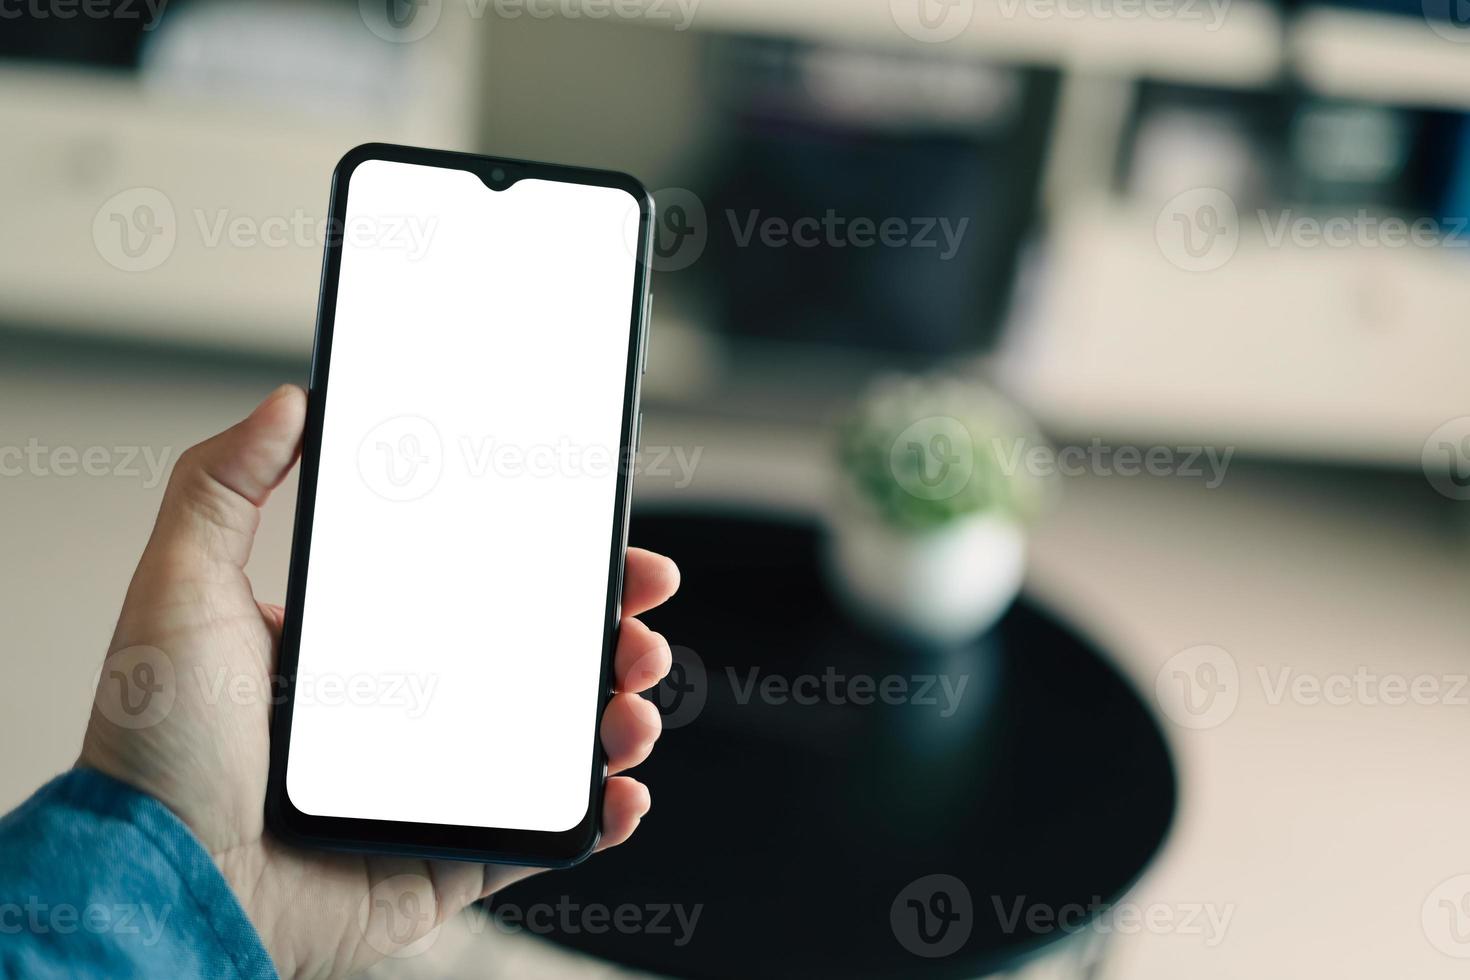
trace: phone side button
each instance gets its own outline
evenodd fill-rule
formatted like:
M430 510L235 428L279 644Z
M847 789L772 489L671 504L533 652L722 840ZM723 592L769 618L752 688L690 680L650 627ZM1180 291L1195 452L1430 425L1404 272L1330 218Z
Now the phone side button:
M654 295L651 291L646 299L641 333L640 352L640 373L646 373L649 354L649 349L651 314Z
M633 449L636 453L641 446L641 437L643 422L643 413L640 411L637 418L633 443Z

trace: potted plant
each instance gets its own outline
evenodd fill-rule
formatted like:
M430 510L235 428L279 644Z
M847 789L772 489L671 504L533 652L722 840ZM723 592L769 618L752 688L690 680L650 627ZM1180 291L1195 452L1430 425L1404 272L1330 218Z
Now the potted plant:
M1027 462L1032 452L1045 445L1025 417L991 389L978 382L947 376L886 378L873 385L840 428L838 440L839 486L829 537L829 562L840 591L858 613L914 637L940 644L960 643L982 633L1002 616L1021 588L1026 554L1024 525L1040 509L1046 483Z

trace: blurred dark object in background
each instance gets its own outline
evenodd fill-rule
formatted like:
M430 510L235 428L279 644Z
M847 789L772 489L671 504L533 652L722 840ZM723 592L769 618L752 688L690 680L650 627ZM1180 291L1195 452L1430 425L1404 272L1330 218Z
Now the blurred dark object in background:
M1005 309L1019 250L1034 214L1043 145L1055 102L1055 73L762 40L717 39L711 43L709 70L719 111L728 116L726 147L713 156L720 162L710 198L710 283L722 328L734 335L862 348L925 357L983 348L994 337ZM768 218L789 226L799 220L834 221L833 247L761 247L758 236ZM917 247L858 246L848 236L854 219L878 225L896 218Z
M1231 92L1164 83L1142 83L1124 141L1116 184L1119 193L1147 200L1166 197L1188 187L1206 185L1226 190L1240 206L1265 207L1292 205L1337 212L1368 208L1413 215L1447 216L1467 213L1457 202L1470 196L1470 162L1466 158L1464 114L1449 111L1375 104L1314 94L1286 79L1269 89Z
M73 10L70 16L44 6L25 3L7 4L0 13L0 59L18 59L88 65L92 67L127 68L137 67L141 47L146 34L155 21L144 0L88 0L87 9L95 12L85 17ZM152 3L161 3L165 0L148 0ZM98 16L104 10L110 13Z

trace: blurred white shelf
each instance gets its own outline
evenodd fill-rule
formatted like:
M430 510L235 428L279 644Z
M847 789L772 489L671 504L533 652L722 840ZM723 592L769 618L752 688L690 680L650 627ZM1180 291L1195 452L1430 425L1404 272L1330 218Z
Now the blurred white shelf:
M321 249L297 246L241 248L209 241L220 215L259 223L278 216L325 217L331 166L361 135L350 126L300 124L214 111L208 106L150 98L131 77L28 70L0 71L0 128L9 135L0 145L0 168L11 177L0 189L7 233L0 240L0 315L6 322L273 353L299 354L309 343ZM141 187L163 193L174 214L153 213L151 227L172 223L176 243L155 268L127 272L107 260L118 253L94 237L94 222L110 198ZM131 229L133 246L142 248L141 232Z
M1101 203L1060 215L1033 302L1020 314L998 359L997 375L1051 427L1066 435L1239 447L1243 451L1329 461L1418 466L1426 439L1443 423L1467 414L1464 366L1470 363L1470 330L1465 330L1465 311L1470 308L1470 256L1465 249L1355 246L1348 248L1271 245L1252 216L1245 216L1237 252L1213 271L1189 272L1170 263L1155 239L1155 215Z
M1004 62L1030 63L1229 87L1255 86L1275 76L1280 67L1282 26L1274 8L1257 0L1240 0L1218 4L1218 15L1205 0L1188 6L1185 16L1152 17L1139 14L1104 16L1092 11L1130 6L1080 3L1075 0L960 0L947 6L925 0L701 0L686 24L674 16L642 18L649 25L887 47L902 47L940 57L985 57ZM928 3L949 28L927 33L914 11ZM677 9L677 4L650 4L653 10Z
M0 67L0 171L8 176L0 187L5 233L0 239L0 323L297 357L310 350L331 171L346 149L373 140L464 148L473 140L473 85L465 84L476 63L468 35L442 29L398 59L396 80L414 93L412 103L325 113L301 100L193 90L187 84L148 85L141 74L13 64ZM132 249L154 248L135 264L122 249L124 233Z
M1426 18L1328 9L1306 9L1291 23L1287 38L1289 55L1304 83L1322 94L1380 103L1461 110L1470 109L1470 45L1453 41L1452 36L1470 42L1470 29L1442 25L1443 35L1435 32Z

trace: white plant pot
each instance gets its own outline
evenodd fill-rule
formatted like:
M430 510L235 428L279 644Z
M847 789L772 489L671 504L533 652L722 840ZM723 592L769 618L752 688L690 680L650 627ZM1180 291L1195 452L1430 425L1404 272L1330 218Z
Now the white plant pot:
M858 614L914 636L938 643L957 643L976 637L997 622L1020 592L1024 573L1026 547L1021 525L1007 518L985 513L960 518L939 527L922 531L901 531L854 507L843 507L833 516L829 538L829 565L840 592Z

